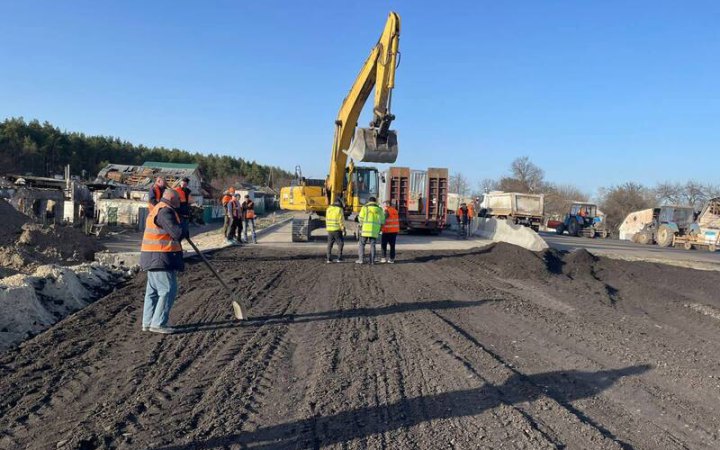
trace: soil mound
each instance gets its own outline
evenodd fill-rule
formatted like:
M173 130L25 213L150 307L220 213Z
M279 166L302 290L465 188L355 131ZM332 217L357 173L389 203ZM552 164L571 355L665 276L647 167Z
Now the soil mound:
M536 253L515 245L502 242L497 242L484 249L479 257L479 262L484 265L503 276L510 278L526 278L530 276L539 277L543 277L549 273L544 257L544 253Z
M93 238L87 236L75 228L53 225L45 227L32 223L30 218L18 211L6 201L0 199L0 216L3 222L0 228L0 276L6 276L17 272L30 273L39 266L45 264L65 264L92 261L96 252L101 251L104 247Z
M585 249L578 249L566 255L563 259L563 273L571 278L595 278L594 273L594 265L599 259L590 253Z
M0 227L0 246L12 245L15 243L22 233L22 226L30 222L30 218L17 210L5 200L0 199L0 217L2 221L2 225Z

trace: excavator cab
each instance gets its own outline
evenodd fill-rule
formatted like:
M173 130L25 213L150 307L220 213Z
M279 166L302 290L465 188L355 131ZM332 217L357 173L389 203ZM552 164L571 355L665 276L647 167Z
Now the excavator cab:
M357 213L363 205L367 202L370 197L377 197L379 192L379 183L378 170L374 167L364 167L352 166L346 173L346 185L345 190L347 194L346 201L347 209L353 212Z
M354 137L349 149L346 151L347 155L356 161L361 162L384 163L394 163L398 155L398 150L397 133L393 130L387 130L383 132L382 128L356 128Z

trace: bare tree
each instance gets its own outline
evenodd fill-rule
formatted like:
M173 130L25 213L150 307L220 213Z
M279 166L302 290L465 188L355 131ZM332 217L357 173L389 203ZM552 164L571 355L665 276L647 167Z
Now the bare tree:
M499 183L495 180L489 178L485 178L479 182L478 187L479 194L484 194L499 189Z
M557 184L547 183L544 190L545 196L544 200L545 208L545 213L547 217L559 219L570 210L572 203L580 201L588 201L589 196L574 185L566 184Z
M706 186L705 186L698 182L693 180L689 180L685 185L682 193L683 203L689 206L692 206L696 209L700 209L707 199L707 195L705 191Z
M654 207L656 201L654 192L640 184L632 182L628 182L621 185L600 189L601 199L600 208L606 215L606 222L610 230L616 230L630 212Z
M458 194L461 196L466 196L470 194L470 185L468 180L460 171L450 176L449 185L449 192Z
M654 189L654 193L658 203L661 204L682 204L682 199L683 187L680 183L664 182L658 183Z
M544 184L544 171L539 167L530 161L528 155L514 160L511 165L511 169L512 177L518 182L519 186L523 186L525 192L533 193L541 191Z

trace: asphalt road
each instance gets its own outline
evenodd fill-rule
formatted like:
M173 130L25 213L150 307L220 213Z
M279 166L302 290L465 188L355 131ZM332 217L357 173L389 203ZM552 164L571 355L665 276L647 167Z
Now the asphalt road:
M596 255L613 256L631 259L654 261L669 261L679 263L683 265L692 266L698 263L702 265L720 265L720 252L711 253L704 249L685 250L680 248L662 248L656 245L642 245L628 241L611 239L591 239L580 237L573 237L566 235L561 236L554 233L540 232L540 234L546 241L550 247L560 250L573 250L579 248L584 248Z

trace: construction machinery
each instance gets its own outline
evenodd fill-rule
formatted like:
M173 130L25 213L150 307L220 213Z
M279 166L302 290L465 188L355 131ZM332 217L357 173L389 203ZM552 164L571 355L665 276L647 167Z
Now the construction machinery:
M294 218L292 224L292 241L297 242L310 240L312 231L325 227L324 217L327 207L337 199L341 200L347 217L356 215L369 197L377 197L379 192L379 179L377 167L356 166L354 162L394 163L398 154L397 133L389 128L395 117L391 112L392 95L399 56L400 17L396 12L390 12L379 41L372 49L341 106L336 121L329 173L325 180L304 178L299 170L292 185L281 189L281 208L302 213L302 215ZM359 116L374 87L375 91L373 107L373 117L368 128L357 128Z
M673 235L672 242L673 245L681 245L688 250L698 246L706 247L708 251L715 252L720 244L720 197L716 197L709 200L705 205L694 223L692 223L687 231L684 235L677 234Z
M632 235L632 241L642 244L651 244L655 243L662 247L668 247L673 244L674 236L683 236L687 234L693 222L694 216L694 210L692 207L682 206L667 205L652 209L652 216L650 221L642 225L641 229ZM632 212L628 217L633 218Z
M391 167L380 175L380 201L388 200L398 209L401 229L409 232L416 231L426 231L432 233L440 233L445 226L447 218L448 186L448 168L429 168L425 170L415 170L405 167Z
M598 236L603 238L607 238L609 234L602 216L598 216L597 205L590 203L584 203L578 202L572 204L570 210L565 216L563 221L555 226L556 233L561 235L566 231L571 236L582 236L592 238Z
M529 194L509 192L491 192L484 195L480 203L480 216L506 220L513 224L517 224L529 227L538 232L544 216L544 196L541 194Z

